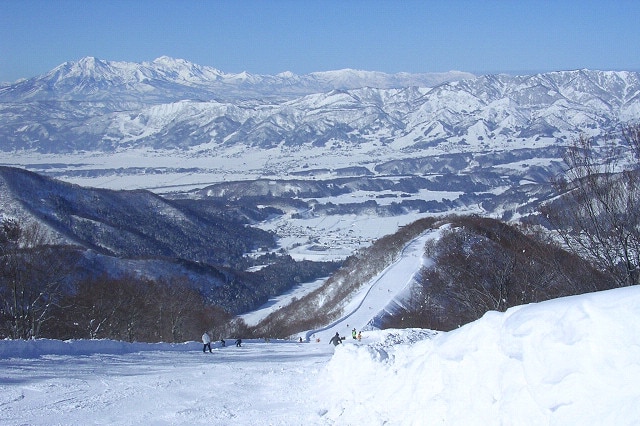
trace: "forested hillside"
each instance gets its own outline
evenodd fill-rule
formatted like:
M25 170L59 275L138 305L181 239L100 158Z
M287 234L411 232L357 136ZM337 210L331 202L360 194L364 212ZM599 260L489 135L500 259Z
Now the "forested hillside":
M133 321L138 331L107 321L99 328L71 329L61 323L78 323L80 318L97 319L87 310L99 301L119 308L104 308L119 318L144 316L150 325L159 313L149 309L164 303L152 303L148 292L163 294L177 282L197 295L195 301L188 290L173 296L197 312L207 305L223 311L229 315L253 309L297 284L329 275L339 265L332 262L295 261L285 253L277 253L273 234L251 226L251 217L260 216L259 207L243 215L234 214L241 209L237 206L216 206L205 200L202 207L196 207L197 201L186 204L168 200L147 191L115 191L82 187L61 182L16 168L0 167L1 254L3 259L0 292L2 299L0 333L3 337L100 337L153 340L158 334L148 332L140 319ZM99 295L99 285L113 287L113 291ZM186 333L163 333L176 338ZM201 317L193 327L201 330ZM128 289L120 293L116 288Z

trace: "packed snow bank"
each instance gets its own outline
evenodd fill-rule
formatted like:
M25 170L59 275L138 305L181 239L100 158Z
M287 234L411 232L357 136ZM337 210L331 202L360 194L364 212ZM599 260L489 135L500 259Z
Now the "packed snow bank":
M324 382L329 409L325 417L341 424L405 424L410 425L447 424L473 425L504 424L639 424L640 415L640 287L630 287L513 308L504 313L490 312L479 320L452 332L436 334L433 338L413 343L390 344L388 332L375 332L367 337L378 342L366 346L340 345L328 365L328 374ZM384 333L384 339L377 339L376 333Z

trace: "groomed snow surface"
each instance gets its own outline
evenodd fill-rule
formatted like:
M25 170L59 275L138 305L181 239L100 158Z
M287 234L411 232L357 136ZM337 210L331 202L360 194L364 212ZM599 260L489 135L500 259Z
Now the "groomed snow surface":
M0 423L9 425L106 424L324 425L420 425L443 424L472 425L574 425L625 425L640 424L640 287L631 287L514 308L504 313L491 312L479 320L448 333L435 333L424 330L368 331L360 342L349 338L336 349L326 341L303 343L279 341L245 341L241 347L216 345L213 353L202 353L201 343L169 344L131 344L108 341L0 341Z
M370 320L391 301L400 300L420 265L426 261L421 255L425 240L438 236L437 231L428 232L408 245L400 258L346 304L345 317L324 328L301 333L303 341L245 340L239 348L228 338L226 348L216 342L212 353L203 353L200 342L145 344L98 340L58 341L50 340L0 341L0 425L84 425L88 424L151 425L199 424L220 425L629 425L640 425L640 287L636 286L516 307L504 313L490 312L477 321L448 333L425 330L372 330ZM328 341L336 331L347 339L335 348ZM363 331L362 341L351 339L350 332L354 327Z

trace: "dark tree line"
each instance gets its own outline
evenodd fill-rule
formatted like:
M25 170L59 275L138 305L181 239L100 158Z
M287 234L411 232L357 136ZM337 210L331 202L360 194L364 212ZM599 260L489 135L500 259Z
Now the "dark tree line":
M230 315L221 309L207 304L201 294L184 279L172 279L165 281L154 281L131 277L116 278L100 277L77 284L75 291L67 295L61 300L60 309L46 331L47 337L63 339L75 338L154 342L182 342L199 338L203 331L210 330L214 324L229 321Z
M300 283L312 281L320 277L328 276L338 268L339 262L296 261L288 255L278 255L271 253L259 257L246 265L247 269L253 265L264 265L258 270L251 272L235 271L227 279L225 283L212 289L209 294L210 298L230 312L239 313L250 311L266 303L270 298L283 293Z
M82 338L91 339L102 338L131 341L164 342L180 342L199 338L204 330L215 330L217 326L229 328L230 314L208 303L199 291L191 287L186 279L147 280L131 276L118 278L104 276L73 283L70 276L82 253L74 247L53 244L39 225L24 225L13 219L5 219L0 224L0 338L24 339L45 337L59 339Z

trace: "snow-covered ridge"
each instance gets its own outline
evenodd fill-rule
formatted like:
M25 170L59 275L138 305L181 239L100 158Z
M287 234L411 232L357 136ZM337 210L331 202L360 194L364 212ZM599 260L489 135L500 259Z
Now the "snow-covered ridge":
M527 76L492 75L476 77L458 72L438 74L387 74L369 71L345 70L313 73L302 76L287 72L276 75L231 74L178 59L163 57L144 63L111 62L89 57L63 64L47 74L0 88L0 109L4 116L0 131L5 151L34 150L38 152L102 151L150 147L181 152L197 147L197 151L214 149L225 156L248 147L260 148L331 147L334 154L351 155L348 151L353 146L363 147L365 151L384 151L378 155L415 156L416 152L439 152L513 149L514 145L550 144L563 143L581 133L599 136L619 129L620 124L640 119L640 78L638 72L581 70L557 72Z
M411 86L432 86L445 82L475 76L463 72L410 74L406 73L388 74L379 72L357 71L349 69L298 75L287 71L276 75L262 75L245 72L233 74L224 72L212 67L198 65L185 60L162 56L150 62L135 63L102 60L94 57L89 57L63 63L46 74L17 82L5 88L0 85L0 101L55 100L73 100L104 99L109 94L100 91L108 91L113 95L125 90L147 96L154 91L170 100L173 92L198 96L192 89L198 89L203 97L229 99L250 96L272 97L277 96L296 96L335 89L351 89L363 87L389 88Z

